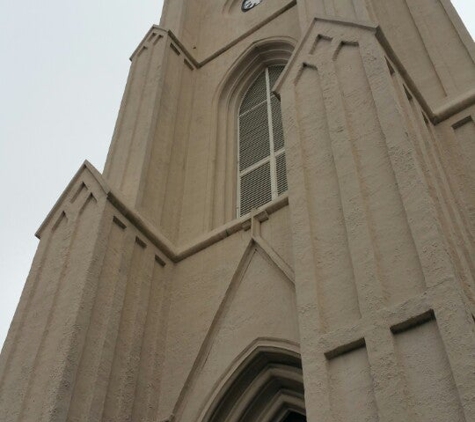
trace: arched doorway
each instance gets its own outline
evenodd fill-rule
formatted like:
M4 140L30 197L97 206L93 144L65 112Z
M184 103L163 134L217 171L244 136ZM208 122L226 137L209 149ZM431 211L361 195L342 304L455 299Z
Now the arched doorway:
M207 422L306 422L305 411L304 390L300 355L295 352L275 347L260 346L253 351L230 377L221 390L215 397L214 402L209 408L203 420Z

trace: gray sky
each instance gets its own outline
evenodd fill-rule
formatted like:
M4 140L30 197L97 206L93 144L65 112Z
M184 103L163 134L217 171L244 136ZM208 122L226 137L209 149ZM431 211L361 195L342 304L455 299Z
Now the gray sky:
M3 205L0 209L0 228L3 235L0 244L0 346L3 343L38 243L34 233L85 158L102 171L129 68L128 58L152 24L158 23L163 0L84 0L73 2L54 0L43 2L36 0L10 1L0 0L0 56L2 63L0 70L0 187ZM471 32L475 34L475 0L452 0Z
M38 242L34 233L85 158L102 171L130 65L129 57L152 24L159 22L163 0L83 0L77 1L49 0L45 1L31 0L14 1L0 0L0 191L2 195L0 211L0 226L2 237L0 244L0 347L2 346L32 261Z

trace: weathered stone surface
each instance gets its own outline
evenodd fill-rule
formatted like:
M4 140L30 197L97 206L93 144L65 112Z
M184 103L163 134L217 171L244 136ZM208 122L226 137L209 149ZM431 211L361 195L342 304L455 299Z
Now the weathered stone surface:
M131 71L103 176L86 161L39 229L40 244L0 360L0 421L33 421L167 421L171 422L284 421L290 412L305 414L308 421L469 422L475 421L475 286L474 282L475 156L475 47L448 0L264 0L245 13L239 0L167 0L160 26L152 27L131 58ZM281 101L289 191L246 216L236 218L238 183L238 115L241 99L256 77L269 65L286 65L274 88Z

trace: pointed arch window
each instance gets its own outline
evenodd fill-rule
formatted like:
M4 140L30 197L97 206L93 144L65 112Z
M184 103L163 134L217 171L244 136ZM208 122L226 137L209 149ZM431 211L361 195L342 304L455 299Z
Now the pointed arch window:
M270 91L285 66L272 66L266 68L257 78L245 94L239 109L238 129L239 133L238 172L238 216L246 215L253 209L263 205L271 201L288 190L281 109L279 99Z

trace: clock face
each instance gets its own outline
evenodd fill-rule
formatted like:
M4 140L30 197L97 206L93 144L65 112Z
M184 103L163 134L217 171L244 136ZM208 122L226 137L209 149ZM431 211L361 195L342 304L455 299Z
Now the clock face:
M242 3L242 11L245 12L249 11L251 9L260 4L263 0L243 0Z

